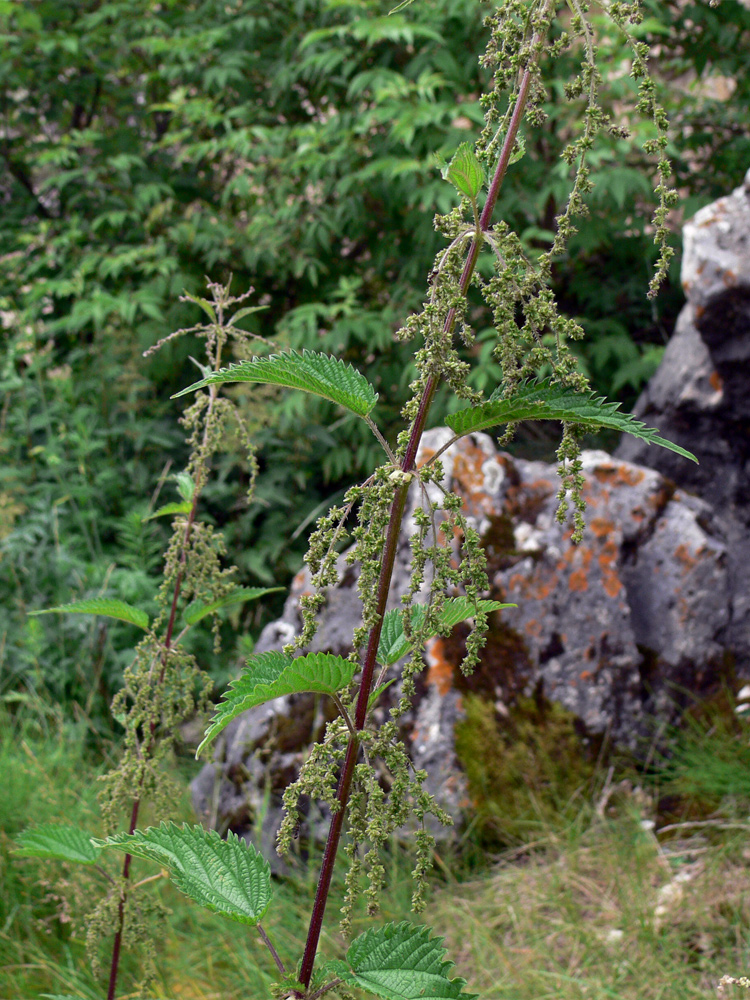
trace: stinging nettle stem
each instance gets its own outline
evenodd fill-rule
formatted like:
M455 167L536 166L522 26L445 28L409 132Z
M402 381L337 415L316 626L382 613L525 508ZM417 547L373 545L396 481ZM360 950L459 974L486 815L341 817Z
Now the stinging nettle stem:
M353 737L349 741L337 791L338 810L333 815L326 844L300 972L300 982L307 988L310 983L347 806L360 742ZM369 636L355 713L355 726L358 731L364 727L385 610L390 588L397 545L409 487L408 481L398 488L392 503L377 592L376 610L378 619ZM489 228L497 199L510 159L529 95L533 72L531 63L523 72L508 130L479 221L480 230L485 231ZM412 428L401 468L402 472L409 473L414 469L416 457L429 411L440 380L432 374L426 382ZM459 284L460 292L466 295L476 264L480 249L480 239L474 238L470 247ZM454 306L445 317L444 332L451 333L455 323L456 311ZM541 36L537 33L532 41L530 61L535 60Z
M193 495L191 508L186 523L180 555L180 562L175 581L169 619L165 635L162 663L157 685L158 688L163 684L176 620L176 612L187 560L187 550L197 509L202 483L199 475ZM123 864L115 933L113 942L108 985L107 1000L115 1000L125 916L125 909L128 892L132 855L125 853ZM142 769L138 793L133 799L128 834L133 835L136 829L141 802L141 790L145 774ZM155 740L156 724L153 718L150 725L150 738L145 750L145 757L149 756ZM218 391L218 386L211 386L207 417L210 417ZM204 432L204 444L207 437Z

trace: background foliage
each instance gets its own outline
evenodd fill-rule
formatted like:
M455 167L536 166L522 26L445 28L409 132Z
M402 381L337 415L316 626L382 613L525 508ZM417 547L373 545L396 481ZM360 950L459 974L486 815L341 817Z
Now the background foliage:
M172 330L198 322L197 310L178 297L234 273L234 290L253 285L265 311L246 318L247 329L280 345L333 352L363 369L387 402L380 424L395 418L412 374L407 346L393 344L393 332L418 304L438 243L431 217L450 208L454 195L435 166L434 153L447 157L478 128L483 4L458 0L423 0L397 15L381 0L191 0L36 0L27 4L0 0L0 321L0 696L11 704L43 693L101 720L133 641L127 625L25 616L32 609L105 594L141 604L155 593L166 527L142 516L177 496L172 479L186 458L171 393L196 379L190 338L179 339L145 360L141 353ZM205 500L248 584L283 582L300 566L305 523L373 461L371 440L325 401L265 388L241 392L241 406L260 448L260 475L253 505L238 503L250 472L239 448L225 457ZM593 207L554 276L564 311L579 318L590 336L580 350L597 390L632 397L657 364L681 302L677 276L653 306L645 298L653 247L642 222L653 194L642 171L641 132L597 151ZM743 61L750 42L750 12L742 4L649 0L642 35L659 46L659 97L673 116L676 175L687 215L740 182L750 160L750 84ZM527 156L508 178L498 209L531 249L543 247L569 186L557 157L576 122L577 108L556 100L570 74L564 60L545 68L550 84L549 119L543 129L526 131ZM604 106L615 111L632 85L623 44L612 32L601 45L612 71ZM273 605L267 603L238 622L240 636L213 668L219 687ZM476 387L492 389L498 376L480 333ZM489 320L477 303L472 320L481 332Z

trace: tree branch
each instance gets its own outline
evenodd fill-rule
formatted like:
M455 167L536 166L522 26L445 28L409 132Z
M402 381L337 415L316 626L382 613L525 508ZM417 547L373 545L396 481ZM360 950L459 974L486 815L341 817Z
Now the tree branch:
M9 172L16 181L28 192L35 204L37 213L44 219L51 219L52 216L39 199L35 191L30 178L23 165L12 159L8 151L4 149L3 157L7 165Z

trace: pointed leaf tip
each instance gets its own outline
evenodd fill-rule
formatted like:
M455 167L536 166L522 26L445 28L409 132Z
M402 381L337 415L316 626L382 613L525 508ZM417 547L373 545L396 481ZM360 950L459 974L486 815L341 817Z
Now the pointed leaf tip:
M184 621L189 625L195 624L203 618L223 608L257 599L268 594L283 591L283 587L274 587L270 588L239 588L227 595L214 601L208 602L197 601L193 602L186 607L183 613Z
M294 351L241 362L215 372L206 378L175 394L172 399L208 385L232 382L247 382L271 384L289 388L296 388L320 396L340 405L361 417L367 416L376 404L378 395L364 376L349 364L337 358L304 349L301 355Z
M466 142L459 146L450 163L443 171L443 176L462 194L474 202L484 183L484 171L470 143Z
M397 608L385 613L376 660L383 666L391 665L406 655L412 644L405 634L403 624L403 610ZM448 631L457 624L473 616L477 610L488 613L493 611L516 606L489 600L479 600L476 605L470 598L464 596L445 599L440 616L439 629ZM414 604L411 609L412 629L419 632L428 610L428 605ZM434 632L422 638L431 638Z
M175 474L174 478L176 482L178 491L185 502L190 502L193 500L196 485L191 475L187 471L182 471Z
M511 397L497 398L495 394L486 402L446 416L446 422L456 435L461 436L495 426L529 420L553 420L576 424L590 430L606 428L629 434L647 442L663 447L697 463L697 458L690 452L678 445L661 437L656 429L648 427L632 414L619 412L620 403L607 401L604 397L597 397L593 391L577 392L546 379L522 384Z
M95 864L100 854L100 848L95 846L89 833L71 825L61 824L45 824L23 831L16 839L17 846L13 852L16 856L61 860L87 864Z
M188 501L181 501L179 502L171 502L160 507L153 513L142 518L143 521L145 522L162 517L175 514L189 514L192 508L192 503Z
M230 722L244 711L281 696L309 692L332 695L347 688L359 666L350 660L329 653L312 653L294 658L276 650L249 657L247 666L239 678L232 682L217 707L213 718L203 740L196 751L196 759L203 750Z
M149 618L145 612L122 601L115 599L96 598L74 602L60 606L28 612L30 616L53 613L78 613L98 615L113 618L127 622L145 630L149 628Z

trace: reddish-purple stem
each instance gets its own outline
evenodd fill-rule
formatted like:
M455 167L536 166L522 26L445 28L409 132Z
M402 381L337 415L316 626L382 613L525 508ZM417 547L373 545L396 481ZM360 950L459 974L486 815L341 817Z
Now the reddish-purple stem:
M125 887L129 878L131 855L125 854L122 874L123 884L120 891L120 899L118 905L117 929L114 938L112 951L107 1000L114 1000L116 987L124 923L126 896ZM129 834L133 833L136 827L140 802L140 798L134 798L129 829Z
M332 817L325 849L299 977L301 983L307 988L310 984L354 772L359 750L359 740L353 736L349 741L337 791L338 810ZM376 607L378 621L370 633L362 674L355 713L355 729L363 730L373 679L377 653L408 490L408 483L397 489L392 505L378 585ZM527 101L533 70L528 66L522 76L514 109L479 224L481 231L489 229L494 208L508 165ZM404 473L412 471L431 404L439 382L437 376L430 376L424 387L417 414L413 424L401 468ZM460 281L461 294L466 294L478 258L481 242L475 239L471 245ZM455 322L455 307L446 316L444 331L450 334Z

